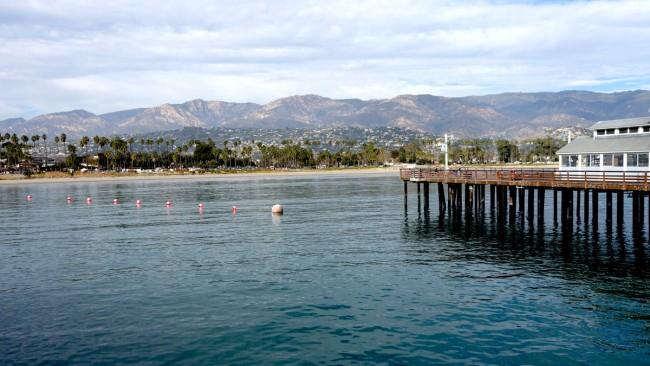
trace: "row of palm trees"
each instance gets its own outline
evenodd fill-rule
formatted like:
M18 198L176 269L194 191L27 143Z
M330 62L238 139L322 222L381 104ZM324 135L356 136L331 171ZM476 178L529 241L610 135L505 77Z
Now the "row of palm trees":
M96 166L103 169L118 170L134 168L152 169L159 168L185 168L189 167L216 168L300 168L314 166L331 166L374 165L381 164L389 158L389 154L372 143L364 144L362 150L357 152L346 146L335 152L324 150L317 154L312 149L313 144L308 142L296 143L290 140L285 140L279 145L266 145L260 142L245 145L239 140L232 141L224 140L222 146L217 146L212 139L203 140L192 140L182 145L176 145L175 139L151 138L136 139L132 137L83 136L75 143L69 143L65 133L53 137L58 152L60 152L59 144L63 144L63 151L66 156L65 161L56 163L58 168L77 168L81 166ZM44 156L46 162L49 149L47 135L20 136L6 134L0 135L1 151L7 159L8 166L37 155Z
M6 162L6 166L16 165L25 160L31 158L37 148L42 148L45 157L44 162L47 162L48 147L47 142L48 137L47 134L36 134L31 136L25 135L18 136L17 134L3 133L5 134L0 134L0 158L3 158ZM54 137L54 141L57 149L57 153L60 152L59 143L63 143L64 151L66 151L67 135L63 133ZM42 146L38 143L43 142ZM29 144L31 139L31 147ZM67 146L69 151L70 146Z

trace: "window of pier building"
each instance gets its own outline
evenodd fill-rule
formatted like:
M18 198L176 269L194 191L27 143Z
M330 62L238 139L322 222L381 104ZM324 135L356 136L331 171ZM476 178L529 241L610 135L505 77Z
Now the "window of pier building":
M601 154L585 154L587 155L582 155L583 159L582 162L582 166L585 167L600 167L601 160L600 155Z
M605 132L606 135L611 135L615 134L615 129L606 129Z
M562 155L561 158L561 162L563 167L577 167L578 165L579 155Z
M630 128L625 127L627 128L619 128L619 134L626 134L630 132L629 129Z
M623 167L624 165L624 154L620 153L616 154L603 154L603 166L606 167Z
M648 153L628 153L627 156L627 167L648 167Z

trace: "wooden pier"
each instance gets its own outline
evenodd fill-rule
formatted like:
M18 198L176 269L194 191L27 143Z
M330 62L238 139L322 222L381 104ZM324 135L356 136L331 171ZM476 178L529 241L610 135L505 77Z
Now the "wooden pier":
M429 209L429 190L431 183L437 186L438 203L439 211L457 214L463 211L470 213L481 213L486 211L486 201L489 202L489 210L496 213L496 219L514 221L516 216L522 217L532 225L534 220L543 225L546 205L547 190L552 191L553 219L555 223L561 222L564 227L570 227L574 221L574 217L580 217L586 223L591 218L592 225L597 229L600 211L599 204L604 195L605 223L609 229L613 220L613 196L616 195L616 214L617 224L622 224L625 216L625 197L631 198L631 226L633 231L640 231L644 224L644 203L650 189L650 180L647 172L593 171L561 171L553 169L462 169L448 170L432 168L400 169L400 177L404 184L404 193L408 194L408 183L417 184L417 191L420 195L422 184L425 210ZM650 225L650 202L648 202L648 222Z

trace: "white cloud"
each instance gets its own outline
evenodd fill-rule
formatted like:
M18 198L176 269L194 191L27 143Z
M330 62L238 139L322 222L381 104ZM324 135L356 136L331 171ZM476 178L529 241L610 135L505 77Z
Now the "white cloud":
M190 2L114 1L103 3L78 1L32 1L0 4L0 118L80 108L98 113L198 98L262 103L288 95L312 93L333 97L383 98L406 93L429 93L450 96L510 91L547 91L577 88L607 91L648 86L650 50L646 45L650 36L650 1L533 3L529 2L367 1L216 2L207 0Z

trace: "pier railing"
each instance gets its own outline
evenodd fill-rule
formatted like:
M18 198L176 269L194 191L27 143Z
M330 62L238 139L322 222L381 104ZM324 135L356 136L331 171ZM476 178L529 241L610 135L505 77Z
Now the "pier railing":
M400 178L405 181L440 183L462 183L550 187L585 188L622 190L650 190L650 181L647 172L597 171L560 171L556 169L452 169L448 170L432 168L412 168L408 169L400 169Z

